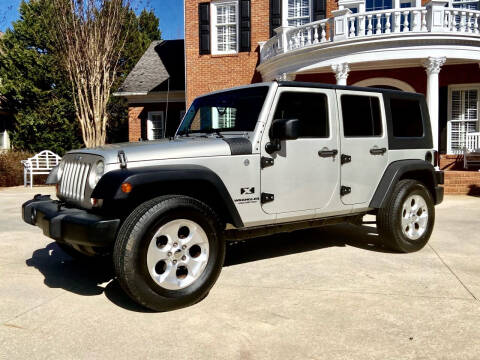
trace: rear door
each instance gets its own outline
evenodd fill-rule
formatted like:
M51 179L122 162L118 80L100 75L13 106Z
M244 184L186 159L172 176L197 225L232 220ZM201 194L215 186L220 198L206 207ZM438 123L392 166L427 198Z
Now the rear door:
M384 107L382 93L377 93L342 90L337 90L337 98L340 117L341 153L343 157L341 168L341 199L344 204L365 204L369 203L385 170L388 163L388 140Z

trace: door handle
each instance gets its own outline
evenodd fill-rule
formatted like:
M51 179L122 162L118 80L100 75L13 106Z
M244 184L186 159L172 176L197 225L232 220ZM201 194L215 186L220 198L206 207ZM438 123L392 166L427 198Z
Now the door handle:
M375 147L370 149L370 154L375 155L382 155L388 150L385 148L377 148Z
M332 150L328 150L328 148L325 148L317 152L319 156L324 158L329 157L333 157L337 155L338 154L338 150L334 149Z

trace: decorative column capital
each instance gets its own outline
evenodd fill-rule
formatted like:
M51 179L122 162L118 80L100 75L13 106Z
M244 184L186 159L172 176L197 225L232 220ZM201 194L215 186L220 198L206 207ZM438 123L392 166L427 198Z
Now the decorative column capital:
M429 58L423 61L423 65L425 68L426 72L428 75L433 74L439 74L441 68L446 61L446 57L429 57Z
M349 64L347 63L341 63L339 64L332 64L331 67L334 73L335 73L335 77L338 83L342 81L346 81L348 77L350 70Z

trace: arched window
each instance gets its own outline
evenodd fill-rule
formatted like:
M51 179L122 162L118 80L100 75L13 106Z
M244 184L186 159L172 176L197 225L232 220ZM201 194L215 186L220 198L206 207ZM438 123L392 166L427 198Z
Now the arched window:
M415 89L411 85L404 81L398 79L392 78L385 78L379 77L377 78L372 78L359 81L354 84L352 84L353 86L374 87L394 89L400 90L408 92L415 92Z

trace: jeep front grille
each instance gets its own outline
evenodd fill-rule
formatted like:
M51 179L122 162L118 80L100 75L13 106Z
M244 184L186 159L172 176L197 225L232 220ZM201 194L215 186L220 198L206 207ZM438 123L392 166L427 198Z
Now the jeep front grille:
M85 194L85 189L87 182L87 180L91 166L91 164L82 162L81 160L79 161L66 160L65 163L63 173L61 180L59 195L68 199L74 200L78 201L83 202Z

